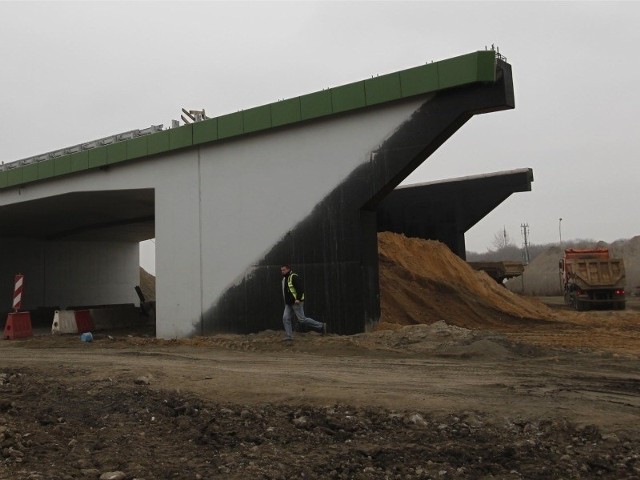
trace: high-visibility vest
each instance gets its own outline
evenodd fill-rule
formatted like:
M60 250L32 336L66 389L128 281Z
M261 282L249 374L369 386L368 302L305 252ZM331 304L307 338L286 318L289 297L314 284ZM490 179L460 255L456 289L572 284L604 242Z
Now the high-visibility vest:
M288 277L287 281L287 285L290 292L293 296L295 301L296 300L304 301L304 293L301 298L298 298L296 289L295 288L293 282L293 278L296 274L292 272Z

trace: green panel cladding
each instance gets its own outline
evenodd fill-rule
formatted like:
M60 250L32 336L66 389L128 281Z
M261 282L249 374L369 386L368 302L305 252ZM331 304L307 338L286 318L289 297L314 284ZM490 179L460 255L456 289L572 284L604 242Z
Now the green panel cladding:
M100 147L94 149L88 150L88 167L93 168L105 166L107 165L107 147Z
M400 78L400 74L398 73L379 76L365 81L366 99L367 105L373 105L398 99L402 97Z
M148 154L152 155L168 151L170 149L169 130L165 130L157 133L152 134L147 137L147 142Z
M23 182L30 182L37 181L38 179L38 169L37 164L31 164L23 167Z
M272 126L275 127L297 122L301 121L300 97L284 100L271 104L271 110Z
M266 105L250 109L244 111L243 125L244 133L249 133L270 128L272 126L271 121L271 110L270 105Z
M321 117L445 89L478 82L496 82L496 53L490 50L476 52L329 89L218 117L93 149L0 172L0 188L11 186L143 157L176 149L185 148L226 138Z
M197 144L209 142L213 141L218 140L218 121L217 117L212 119L205 120L193 124L193 145Z
M476 53L477 57L477 76L479 81L486 82L496 82L496 64L495 53L492 51L481 51Z
M218 117L218 133L219 139L240 135L243 133L243 112L239 112L230 114Z
M127 159L128 160L146 156L148 155L147 140L147 136L143 136L132 139L125 142Z
M54 176L55 172L54 166L55 162L54 160L45 160L37 163L38 169L38 179L44 179L49 178Z
M482 70L483 75L487 76L487 60L491 59L492 70L496 70L493 63L494 55L493 51L478 52L453 58L439 62L438 70L439 78L439 88L443 89L462 85L479 81L490 81L479 77L479 71Z
M170 150L188 147L193 145L193 126L189 124L181 127L169 129L169 148Z
M112 144L107 145L107 164L112 164L127 160L127 151L125 142L117 142Z
M70 155L71 163L71 171L76 172L86 170L88 169L88 163L89 155L88 151L82 151Z
M431 92L439 90L438 63L432 63L416 67L400 72L401 93L403 98Z
M331 90L324 90L322 91L306 95L300 97L301 113L301 120L306 120L323 116L329 115L333 112L332 107Z
M23 182L23 168L15 168L8 171L7 186L12 186L21 185Z
M61 157L54 159L54 175L56 176L71 173L71 163L70 156L66 155Z
M337 113L349 110L360 108L366 106L365 82L358 82L330 89L331 90L332 108L333 113Z

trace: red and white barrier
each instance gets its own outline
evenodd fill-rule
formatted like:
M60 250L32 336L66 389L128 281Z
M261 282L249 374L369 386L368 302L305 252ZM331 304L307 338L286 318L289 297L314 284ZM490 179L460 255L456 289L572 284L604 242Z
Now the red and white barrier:
M22 297L24 281L24 276L18 273L15 277L14 293L12 307L13 305L14 312L8 314L4 329L4 339L28 338L33 336L30 314L30 312L19 312L22 305Z
M56 310L54 313L54 317L51 330L53 334L86 333L94 329L93 321L89 310L79 310L75 311L71 310Z
M15 312L8 314L4 330L4 338L10 340L12 339L33 337L30 314L29 312Z
M67 311L65 310L61 311L55 310L54 315L51 332L52 330L52 334L65 333L77 333L77 327L75 321L75 316L73 311Z
M75 320L77 328L78 333L82 333L91 332L94 328L92 317L90 310L76 310L75 313Z
M24 281L24 275L20 274L15 275L15 280L13 300L13 308L16 313L20 309L22 304L22 296Z

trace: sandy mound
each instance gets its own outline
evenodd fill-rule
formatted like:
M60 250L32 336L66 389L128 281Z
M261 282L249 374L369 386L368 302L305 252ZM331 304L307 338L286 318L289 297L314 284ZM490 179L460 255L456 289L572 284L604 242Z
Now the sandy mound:
M359 347L378 350L388 350L416 354L430 354L439 356L469 358L474 357L505 358L513 356L511 349L513 345L508 342L504 336L450 325L443 321L438 321L428 325L420 325L402 326L396 325L397 329L391 329L387 330L379 329L374 332L354 335L349 338L350 342Z
M626 290L629 292L637 291L640 286L640 236L636 236L629 240L623 241L623 240L614 242L608 246L615 257L623 258L625 264L626 278Z
M168 340L160 339L149 336L132 336L122 337L100 334L94 335L94 341L101 342L104 348L125 348L129 346L144 347L151 346L219 348L240 351L265 352L296 352L315 353L332 356L357 355L374 351L384 355L405 355L465 358L490 358L497 359L512 358L523 354L522 347L516 342L510 341L507 336L490 331L474 330L447 324L443 320L430 324L403 326L388 323L389 328L348 336L331 334L324 336L315 332L297 333L293 343L282 343L282 331L266 330L253 334L220 334ZM57 346L66 346L77 343L77 338L56 337ZM35 348L51 348L50 337L41 341ZM530 357L534 350L530 349L525 353Z
M549 248L540 254L526 266L522 277L512 279L506 282L506 287L512 291L534 296L553 296L562 295L558 263L562 256L562 251L559 246L554 246Z
M378 329L385 328L390 324L399 325L428 324L443 320L448 324L469 328L489 327L493 325L521 327L521 320L536 319L553 319L553 313L547 306L533 299L524 298L505 289L483 272L475 271L440 242L406 237L402 235L385 232L378 235L380 266L381 317Z

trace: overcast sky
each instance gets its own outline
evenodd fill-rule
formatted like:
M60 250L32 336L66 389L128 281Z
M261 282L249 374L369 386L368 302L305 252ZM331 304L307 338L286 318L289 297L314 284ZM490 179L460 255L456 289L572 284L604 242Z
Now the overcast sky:
M400 2L240 2L0 2L0 103L1 161L8 162L128 130L162 124L166 126L179 117L181 108L206 109L208 116L216 116L430 62L496 46L513 67L517 109L474 117L403 183L408 184L527 167L534 168L533 192L514 194L466 234L468 250L485 251L503 226L515 244L522 245L520 224L529 223L531 243L558 242L560 219L563 239L582 238L610 241L639 235L640 125L640 2Z

